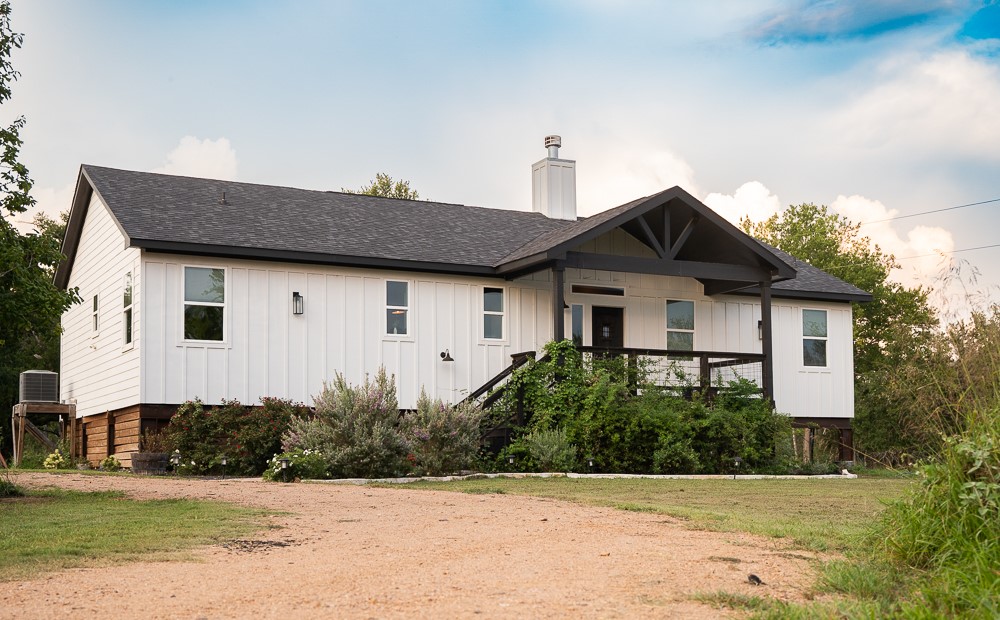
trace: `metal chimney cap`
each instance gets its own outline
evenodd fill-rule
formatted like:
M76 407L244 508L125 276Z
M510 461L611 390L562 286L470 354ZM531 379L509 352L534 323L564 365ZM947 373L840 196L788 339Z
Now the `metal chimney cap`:
M557 135L549 135L544 138L544 145L546 148L554 146L555 147L561 147L561 136Z

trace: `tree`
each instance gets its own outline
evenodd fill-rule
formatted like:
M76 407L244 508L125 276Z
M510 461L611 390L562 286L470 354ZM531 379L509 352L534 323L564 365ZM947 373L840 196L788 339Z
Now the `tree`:
M35 203L29 192L32 186L27 168L17 160L22 142L18 134L26 122L22 115L6 128L0 128L0 253L0 382L0 448L9 438L9 417L3 414L17 401L18 374L31 367L58 370L58 345L61 315L71 305L79 300L76 290L62 291L53 284L53 275L58 264L64 258L59 250L65 223L59 224L48 218L35 218L36 231L21 235L10 220L23 213ZM10 59L12 50L21 46L23 35L11 31L11 4L6 0L0 3L0 106L10 100L13 82L20 76L13 68Z
M368 186L364 186L358 191L343 189L346 193L353 193L374 196L402 199L415 200L420 198L418 192L410 187L409 181L400 180L394 181L392 177L386 173L377 173L375 179Z
M740 225L751 235L870 293L873 301L864 304L853 303L856 427L859 446L884 452L904 449L908 441L904 434L913 421L906 418L915 414L906 410L901 401L886 399L882 387L903 367L926 353L938 323L935 311L928 304L928 291L922 287L910 288L889 280L891 270L899 267L894 256L885 252L861 233L859 224L830 211L828 207L811 204L792 205L784 212L757 223L744 219Z

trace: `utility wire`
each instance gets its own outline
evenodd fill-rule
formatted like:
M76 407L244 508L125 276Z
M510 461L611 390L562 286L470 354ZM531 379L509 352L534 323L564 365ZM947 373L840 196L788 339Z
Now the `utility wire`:
M885 222L936 213L966 208L996 202L1000 202L1000 198L996 198L988 200L944 208L931 210L923 212L916 213L892 217L883 219L864 222L860 224L862 226L870 224Z

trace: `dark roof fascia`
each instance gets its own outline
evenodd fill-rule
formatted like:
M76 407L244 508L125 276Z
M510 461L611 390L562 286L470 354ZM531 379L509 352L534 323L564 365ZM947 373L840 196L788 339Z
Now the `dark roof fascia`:
M58 266L53 279L56 286L61 289L66 289L75 259L84 224L87 217L92 196L96 194L101 201L106 203L97 191L87 172L85 165L81 165L79 169L78 178L71 205L70 213L61 247L61 252L66 258ZM112 219L125 239L127 248L129 237L112 211L108 209Z
M776 269L775 280L783 280L796 277L794 268L744 233L706 207L690 194L678 186L674 187L654 195L604 222L587 229L577 235L554 246L543 252L508 263L501 263L497 268L498 273L504 274L514 271L531 271L527 268L533 264L539 264L538 271L547 267L547 261L564 257L565 253L571 249L611 231L627 222L664 205L674 199L679 199L709 221L718 226L754 253L763 258Z
M502 277L492 267L484 266L389 259L369 257L334 255L297 251L266 249L141 239L131 239L131 245L152 252L225 258L256 260L268 260L279 262L391 269L461 275L469 275L493 277Z
M850 302L866 303L872 301L872 295L868 294L863 295L859 294L824 292L787 290L772 287L772 297L781 298L823 301ZM760 291L757 286L732 292L725 294L760 297Z

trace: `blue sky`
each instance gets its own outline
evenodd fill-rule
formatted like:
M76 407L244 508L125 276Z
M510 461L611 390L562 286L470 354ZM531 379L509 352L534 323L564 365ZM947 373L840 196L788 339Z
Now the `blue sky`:
M863 222L1000 197L1000 3L961 0L729 1L578 0L571 2L351 2L14 0L13 26L26 37L13 62L22 74L0 120L26 115L23 158L33 174L40 207L50 211L68 207L72 184L81 162L321 189L358 188L381 170L410 181L424 198L509 209L530 209L530 164L544 156L543 135L562 134L562 156L578 160L579 211L585 216L678 183L728 217L763 217L791 203L821 202ZM1000 243L1000 202L958 211L865 226L864 231L900 258ZM943 261L933 257L903 260L899 280L932 284ZM955 254L983 271L982 284L1000 284L1000 249Z

